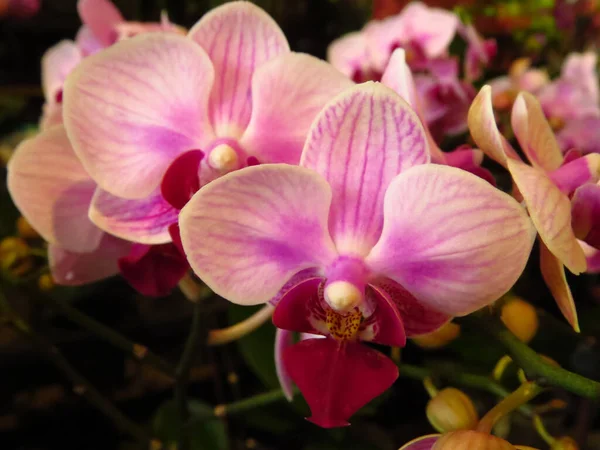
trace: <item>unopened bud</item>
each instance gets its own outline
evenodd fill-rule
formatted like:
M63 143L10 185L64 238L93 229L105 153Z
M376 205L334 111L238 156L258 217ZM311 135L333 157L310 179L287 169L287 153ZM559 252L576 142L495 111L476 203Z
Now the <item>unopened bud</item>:
M54 288L55 284L53 279L51 275L49 274L44 274L39 277L38 282L38 286L40 290L45 292L50 291Z
M537 312L531 304L517 297L516 297L503 304L501 312L501 319L509 330L524 343L530 342L536 334L539 326L539 322Z
M0 242L0 269L3 271L8 273L12 276L18 277L23 275L30 271L33 267L33 261L29 253L29 248L27 244L23 239L16 237L7 237Z
M429 401L426 408L426 414L429 421L436 430L442 433L453 431L473 429L476 426L479 419L477 412L471 400L466 394L459 390L454 388L445 388Z
M20 216L16 223L17 231L19 236L26 239L33 239L40 238L40 236L37 232L23 216Z
M413 338L413 342L419 346L426 349L437 349L445 346L457 338L460 334L460 325L451 322L448 322L436 331L420 336Z
M551 450L579 450L579 447L576 441L572 438L568 436L562 436L564 437L557 438L551 446Z
M439 438L430 450L515 450L514 446L508 442L502 439L483 432L468 430L462 430L445 434Z

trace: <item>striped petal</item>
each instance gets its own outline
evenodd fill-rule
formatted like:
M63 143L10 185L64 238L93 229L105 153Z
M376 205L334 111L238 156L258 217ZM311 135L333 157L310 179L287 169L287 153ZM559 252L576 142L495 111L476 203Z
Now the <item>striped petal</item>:
M330 232L339 252L365 256L380 236L383 221L383 196L388 185L397 174L413 166L429 162L429 154L424 130L416 114L398 95L383 85L370 82L349 89L328 104L318 116L309 133L300 164L322 174L332 187L333 198L329 221Z
M345 89L351 87L353 83L327 63L309 55L297 53L290 53L275 58L257 69L252 82L252 96L253 104L251 120L246 131L241 140L241 144L249 154L253 155L262 163L281 163L298 164L308 131L317 114L334 97Z
M166 169L179 154L189 150L201 148L213 138L212 129L207 117L207 105L213 78L213 68L205 52L184 37L165 33L148 33L119 43L84 60L68 78L65 88L63 117L73 146L85 167L100 187L114 195L126 198L144 198L151 194L159 184Z
M385 219L382 236L365 261L373 271L392 279L400 284L422 303L428 307L451 316L467 314L492 302L509 290L521 274L529 256L535 236L533 228L523 208L512 198L478 177L456 168L434 165L414 168L396 177L386 192L384 208Z
M550 171L558 169L563 164L563 157L553 132L545 117L538 100L531 94L527 92L521 92L517 97L514 103L511 116L511 124L514 132L524 153L533 165L546 171Z
M226 175L208 184L198 191L180 213L180 224L183 247L194 271L216 293L237 304L257 304L269 301L293 275L302 270L313 267L326 267L337 255L327 231L327 218L331 201L331 191L324 179L314 172L300 167L281 164L273 164L249 167Z
M542 241L540 244L540 262L541 272L545 282L563 315L576 332L580 332L579 327L577 311L571 291L566 279L564 266L561 262L548 248Z
M171 238L168 229L170 225L177 222L179 211L171 206L158 191L146 198L137 200L119 198L99 188L95 192L90 206L89 217L99 228L113 235L129 241L145 244L161 244L170 242Z
M78 253L69 251L56 245L50 244L48 250L48 256L50 271L55 282L60 285L77 286L94 282L117 274L119 270L117 261L122 257L128 254L132 244L128 242L103 233L101 241L95 250L85 253Z
M585 257L575 237L571 224L571 204L568 197L560 191L558 187L541 171L518 161L508 160L508 167L515 183L524 199L531 218L542 240L551 252L574 274L578 274L586 270Z
M249 2L231 2L214 9L204 16L189 32L189 37L206 51L214 65L216 77L210 100L210 117L217 133L221 137L239 138L250 121L252 107L251 84L254 72L262 64L279 55L289 52L289 46L283 33L277 24L265 11Z
M8 166L8 188L14 202L23 215L46 241L73 252L88 252L97 248L103 233L88 219L88 210L96 185L86 172L74 153L63 126L55 126L24 142L16 150Z

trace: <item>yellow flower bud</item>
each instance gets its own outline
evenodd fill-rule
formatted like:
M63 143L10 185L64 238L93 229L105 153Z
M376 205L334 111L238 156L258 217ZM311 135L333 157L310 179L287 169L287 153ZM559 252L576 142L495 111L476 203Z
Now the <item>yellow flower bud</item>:
M7 237L0 242L0 269L8 273L12 276L18 277L23 275L30 271L33 267L33 261L29 253L29 248L27 244L23 239L16 237Z
M28 239L33 239L40 238L40 236L37 232L23 216L18 218L16 225L17 229L18 235L23 238Z
M524 343L531 341L537 332L539 325L537 313L534 307L529 303L517 297L516 297L503 304L501 312L501 319L509 330Z
M460 326L452 322L448 322L437 330L431 333L413 338L413 342L424 349L436 349L441 348L453 341L460 335Z
M562 436L564 437L557 438L555 442L551 446L551 450L579 450L579 446L573 438L566 436Z
M39 277L38 282L38 286L41 291L49 291L53 289L55 285L52 276L49 274L44 274Z
M436 430L442 433L453 431L473 429L476 426L479 419L478 414L471 400L466 394L459 390L454 388L445 388L437 393L428 403L426 409L426 414L429 421Z
M483 432L468 430L462 430L449 433L441 436L431 449L434 450L515 450L514 446L508 442L502 439Z

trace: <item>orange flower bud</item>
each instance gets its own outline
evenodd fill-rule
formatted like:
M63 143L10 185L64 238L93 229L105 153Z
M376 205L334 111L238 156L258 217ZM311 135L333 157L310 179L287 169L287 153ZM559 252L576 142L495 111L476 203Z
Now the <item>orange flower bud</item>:
M453 341L460 335L460 326L452 322L448 322L437 330L431 333L413 338L413 342L424 349L436 349L441 348Z
M453 431L473 429L476 426L479 419L477 412L471 400L466 394L459 390L454 388L445 388L435 395L428 403L426 409L426 414L429 421L436 430L442 433Z
M41 291L49 291L53 289L55 285L54 281L51 275L49 274L44 274L39 277L38 282L38 286Z
M516 450L515 446L504 440L486 433L470 430L463 430L449 433L441 436L431 449L434 450Z
M18 233L19 236L28 239L33 239L40 238L40 236L37 232L23 216L20 216L18 219L16 224Z
M579 450L579 446L573 438L566 436L562 436L564 437L557 438L555 442L551 446L551 450Z
M531 341L537 332L539 325L538 316L534 307L529 303L517 297L516 297L503 304L501 312L501 318L508 329L524 343Z

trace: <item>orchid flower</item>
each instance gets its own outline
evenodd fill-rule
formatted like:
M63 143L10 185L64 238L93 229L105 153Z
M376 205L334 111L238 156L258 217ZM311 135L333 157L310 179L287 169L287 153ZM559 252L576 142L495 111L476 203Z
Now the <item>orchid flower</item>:
M394 52L382 77L382 83L391 88L406 101L417 114L423 124L431 156L431 161L435 163L453 166L466 170L488 181L492 184L495 184L495 180L489 171L480 167L483 160L483 152L477 149L473 149L467 146L462 146L450 152L443 152L436 143L430 131L424 116L423 111L411 71L406 62L404 49L396 49Z
M177 214L192 194L203 185L229 172L260 163L297 163L310 123L327 99L353 83L328 64L308 55L290 52L288 44L280 28L263 10L248 2L231 2L211 11L194 26L187 37L164 33L144 34L119 43L100 53L86 58L69 77L65 86L64 121L74 148L86 169L99 187L91 202L90 217L97 226L114 236L145 245L165 244L178 239Z
M97 188L96 184L86 172L73 150L62 124L49 128L18 146L8 166L8 187L14 202L27 220L49 244L49 264L53 278L60 285L78 285L85 284L121 273L131 285L143 294L151 296L167 295L189 268L183 252L171 243L155 246L134 244L107 234L89 220L88 211Z
M584 154L591 153L600 153L600 117L591 116L571 120L565 123L563 127L559 129L556 135L560 148L564 152L574 149Z
M0 5L0 17L4 15L20 19L26 19L35 16L41 8L41 0L7 0Z
M530 93L521 92L513 105L511 120L513 130L521 148L532 165L526 165L498 130L492 107L492 95L490 86L484 86L473 103L469 112L469 126L473 139L485 153L509 171L540 236L541 269L543 276L561 311L573 328L578 330L577 314L571 292L565 278L564 265L575 275L587 270L586 258L572 227L571 203L569 196L580 186L597 181L600 175L600 155L592 154L570 160L564 158L538 101Z
M596 70L597 60L596 52L590 52L583 53L572 53L566 58L562 68L560 77L544 87L538 94L538 98L546 115L552 124L557 124L557 129L572 120L591 116L600 117L598 74Z
M497 53L497 45L494 39L484 40L477 31L471 24L467 25L459 24L458 31L466 42L468 46L464 62L464 69L466 81L471 82L480 78L482 74L482 69L488 66Z
M573 230L581 245L587 261L587 273L600 273L600 184L585 184L577 189L574 194L571 201L572 209L572 218Z
M508 75L496 78L488 82L492 89L493 101L494 107L498 109L509 109L520 91L526 91L535 94L540 91L543 87L550 83L549 77L545 69L531 68L531 61L527 58L521 58L516 60L511 64Z
M360 341L403 347L407 336L424 334L440 327L453 316L467 314L492 302L509 289L522 272L534 239L534 231L523 209L514 199L479 178L455 168L431 164L425 132L416 113L394 91L380 84L371 82L349 88L324 107L311 126L299 166L280 164L255 166L225 176L200 189L180 212L182 244L193 270L217 294L237 304L276 304L273 321L278 328L327 336L323 339L307 339L283 351L284 369L301 390L313 413L310 420L323 427L344 426L355 411L388 388L397 377L396 364Z
M181 29L169 22L164 14L160 23L149 23L127 22L115 6L108 0L79 0L77 6L83 25L78 33L76 40L63 40L46 51L42 59L42 83L45 100L40 126L43 129L58 124L62 124L62 105L63 85L68 75L81 61L85 57L107 47L120 40L143 33L160 31L181 33Z

